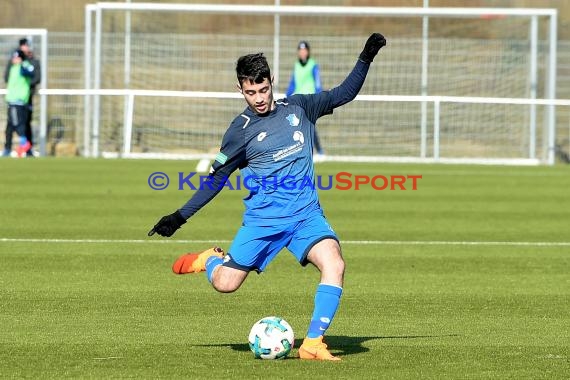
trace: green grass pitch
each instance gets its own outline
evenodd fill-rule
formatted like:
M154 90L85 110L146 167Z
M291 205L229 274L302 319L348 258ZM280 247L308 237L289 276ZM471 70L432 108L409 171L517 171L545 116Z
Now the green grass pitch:
M148 229L163 215L177 209L193 192L176 190L177 172L193 172L196 162L64 159L8 160L0 161L0 378L158 378L337 379L419 378L570 379L570 167L502 167L429 165L317 164L317 174L326 175L344 171L365 175L422 174L416 191L375 191L369 187L356 191L320 191L321 201L328 218L342 240L347 267L344 296L327 338L330 348L343 359L338 363L302 361L294 358L309 321L319 273L313 267L301 268L287 252L281 253L263 275L252 274L235 294L217 294L202 274L182 276L171 274L171 262L182 253L207 249L216 240L226 250L241 221L243 191L224 191L170 239L146 236ZM256 361L248 350L247 336L252 323L267 315L281 315L294 327L297 342L290 358L283 361ZM162 191L151 191L146 180L154 170L170 174L172 186Z

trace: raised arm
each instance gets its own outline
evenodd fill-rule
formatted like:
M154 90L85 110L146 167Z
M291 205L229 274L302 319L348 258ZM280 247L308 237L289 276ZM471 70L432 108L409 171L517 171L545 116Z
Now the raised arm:
M304 95L295 95L289 98L289 103L294 102L304 108L309 119L314 122L322 116L332 113L334 109L343 105L349 102L355 98L361 89L366 77L370 64L381 48L386 45L386 40L380 33L374 33L368 39L363 50L360 55L354 68L342 83L338 86L328 91L324 91L316 94Z
M386 45L386 40L382 34L378 33L373 33L368 39L364 47L354 68L344 81L337 87L330 90L332 98L332 109L343 105L351 101L356 97L363 85L370 65L381 48Z

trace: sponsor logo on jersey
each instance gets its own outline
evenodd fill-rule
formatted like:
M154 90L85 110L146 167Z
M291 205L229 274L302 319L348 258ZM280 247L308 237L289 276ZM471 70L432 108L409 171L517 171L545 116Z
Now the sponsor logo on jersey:
M293 140L296 141L301 142L299 143L304 144L304 136L302 132L300 131L295 131L293 134Z
M296 143L278 151L277 153L273 154L274 161L278 161L287 157L291 155L299 152L303 149L304 143L304 134L300 131L295 131L293 134L293 139Z

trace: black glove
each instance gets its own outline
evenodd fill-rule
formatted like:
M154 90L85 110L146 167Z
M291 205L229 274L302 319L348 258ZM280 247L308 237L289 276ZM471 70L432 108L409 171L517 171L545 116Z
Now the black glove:
M363 62L368 63L372 63L375 57L378 53L380 49L386 45L386 39L382 34L378 33L373 33L368 39L365 44L364 48L359 57Z
M169 237L173 235L182 225L186 223L186 219L182 216L178 210L173 213L169 215L163 216L153 228L148 232L148 236L152 236L155 232L164 237Z

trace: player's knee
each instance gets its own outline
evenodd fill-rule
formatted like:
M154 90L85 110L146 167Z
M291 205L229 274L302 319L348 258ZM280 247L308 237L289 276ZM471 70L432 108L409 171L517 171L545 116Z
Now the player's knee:
M210 279L210 281L215 290L222 293L230 293L236 291L241 285L244 281L247 276L248 272L243 271L221 265L214 270Z
M325 261L323 271L330 275L341 277L344 275L345 267L345 263L341 255L336 255L332 257L330 258L332 259Z
M337 259L333 261L333 269L335 273L341 276L345 275L344 274L345 268L345 263L342 257L342 256L339 255Z
M228 279L226 279L218 277L218 278L214 277L212 282L212 286L213 286L215 290L221 293L230 293L234 292L238 289L241 284L236 282L228 281Z

